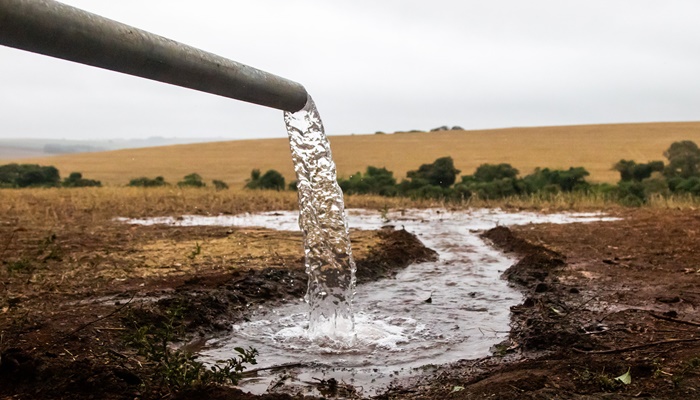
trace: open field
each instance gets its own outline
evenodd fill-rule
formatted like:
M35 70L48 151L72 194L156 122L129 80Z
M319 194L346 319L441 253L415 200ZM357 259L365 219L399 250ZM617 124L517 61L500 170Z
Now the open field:
M458 169L469 175L482 163L510 163L524 174L530 173L535 167L566 168L573 166L584 166L591 174L589 182L617 182L619 174L611 169L612 165L621 159L632 159L639 162L664 159L662 154L674 141L691 140L700 143L700 122L671 123L615 124L503 129L472 131L456 131L370 135L331 136L331 142L339 176L346 177L371 165L391 169L399 180L410 170L443 156L452 156ZM56 166L64 177L74 171L82 172L86 178L101 180L106 185L124 185L133 177L162 175L172 184L191 172L198 172L205 180L220 179L234 186L242 186L253 168L279 170L290 182L294 177L287 139L280 138L159 147L21 160L27 162Z
M305 289L300 232L282 232L246 227L206 227L132 226L113 220L118 217L201 215L296 208L295 192L160 188L106 188L0 190L0 398L47 399L214 399L235 398L291 399L280 392L259 397L247 396L229 387L192 388L163 383L162 376L175 366L158 364L136 343L137 334L169 321L194 352L202 343L201 335L224 331L262 307L272 307L283 301L298 301ZM510 337L491 357L437 366L418 383L401 381L387 389L384 399L563 398L585 399L643 397L671 399L697 398L700 369L700 348L697 280L700 255L696 250L700 226L696 204L689 202L653 202L654 207L629 208L563 195L548 202L538 199L449 205L460 208L481 205L548 210L569 208L603 210L622 219L617 221L559 225L545 224L493 229L485 236L497 246L521 259L505 274L524 294L525 302L512 308ZM400 217L380 231L352 231L353 251L367 280L380 278L426 253L423 246L402 229ZM382 212L387 208L434 207L442 204L365 196L348 196L348 205ZM629 370L633 381L626 385L613 379ZM160 343L157 336L146 336L144 340Z

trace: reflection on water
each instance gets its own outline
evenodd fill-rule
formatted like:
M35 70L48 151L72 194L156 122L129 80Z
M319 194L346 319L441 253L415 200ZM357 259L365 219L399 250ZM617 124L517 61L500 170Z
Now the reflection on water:
M490 247L478 236L479 232L500 225L514 225L532 223L564 223L615 220L596 213L561 214L509 213L497 210L476 210L456 212L435 209L396 211L383 216L376 212L357 210L348 210L349 224L354 229L378 229L388 223L413 233L428 247L438 252L440 260L409 266L394 278L359 285L354 301L356 341L352 347L340 346L334 341L310 340L306 330L308 308L303 301L274 309L260 309L248 322L235 325L231 336L210 341L207 348L201 355L202 359L212 361L231 357L235 346L252 346L259 350L258 364L262 368L290 363L315 362L316 368L295 370L299 380L327 379L333 378L363 387L363 395L371 395L376 388L384 387L397 376L404 376L427 364L439 364L489 355L490 347L506 338L509 327L509 308L523 301L521 294L499 277L515 261ZM296 230L297 212L276 212L272 213L214 217L187 216L181 219L159 218L127 221L139 224L254 226L283 230ZM272 373L244 383L246 390L263 393L277 376Z

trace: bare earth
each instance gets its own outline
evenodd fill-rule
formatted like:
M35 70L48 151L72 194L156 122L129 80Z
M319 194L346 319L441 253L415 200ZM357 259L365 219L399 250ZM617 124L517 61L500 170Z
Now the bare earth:
M250 304L273 304L303 296L305 287L300 234L255 229L134 227L107 220L95 224L88 214L77 212L71 222L51 230L21 226L11 216L0 220L0 399L253 398L232 388L177 392L159 385L153 367L126 340L136 325L160 322L176 302L183 317L178 324L194 349L200 334L223 330L232 322L245 317ZM700 229L700 213L686 210L627 209L613 211L622 221L561 225L536 225L493 229L484 235L505 251L517 253L521 260L503 275L527 295L524 303L513 308L511 338L495 349L492 357L446 365L419 379L395 383L379 399L574 399L625 398L687 399L700 398L700 253L696 251ZM385 230L376 232L352 232L362 280L383 278L410 262L428 259L434 255L404 231ZM627 384L615 379L628 371L632 382ZM275 400L294 397L284 393L264 396Z

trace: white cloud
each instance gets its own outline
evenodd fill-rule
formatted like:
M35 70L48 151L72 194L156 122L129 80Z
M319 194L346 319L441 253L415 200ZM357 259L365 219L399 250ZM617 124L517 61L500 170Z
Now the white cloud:
M313 96L331 133L371 133L378 130L426 129L445 124L476 128L534 125L700 119L700 84L695 76L700 64L696 45L700 40L700 24L695 23L700 4L693 1L612 0L566 1L549 0L435 1L297 1L265 0L234 2L211 0L192 2L177 0L122 1L65 0L70 4L303 83ZM281 112L62 61L0 47L0 137L21 135L75 137L106 136L200 136L253 137L284 136Z

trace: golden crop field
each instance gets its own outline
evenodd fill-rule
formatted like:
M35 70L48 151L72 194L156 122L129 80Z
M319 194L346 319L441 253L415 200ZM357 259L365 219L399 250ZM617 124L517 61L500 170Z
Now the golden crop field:
M591 174L589 182L616 182L619 174L611 169L612 165L621 159L632 159L639 162L665 160L662 154L674 141L691 140L700 143L700 122L679 122L675 123L648 123L517 128L486 130L429 132L364 135L331 136L330 140L339 176L346 177L369 166L384 167L394 172L399 181L408 171L443 156L453 156L456 167L466 174L470 174L482 163L509 163L520 170L522 175L532 172L535 167L566 168L583 165ZM49 157L20 161L56 166L64 177L74 171L82 172L85 178L102 180L103 184L115 186L125 185L131 178L163 176L172 183L193 172L199 173L205 180L220 179L235 187L242 186L253 168L279 170L290 182L294 177L287 138L246 140L125 150Z

